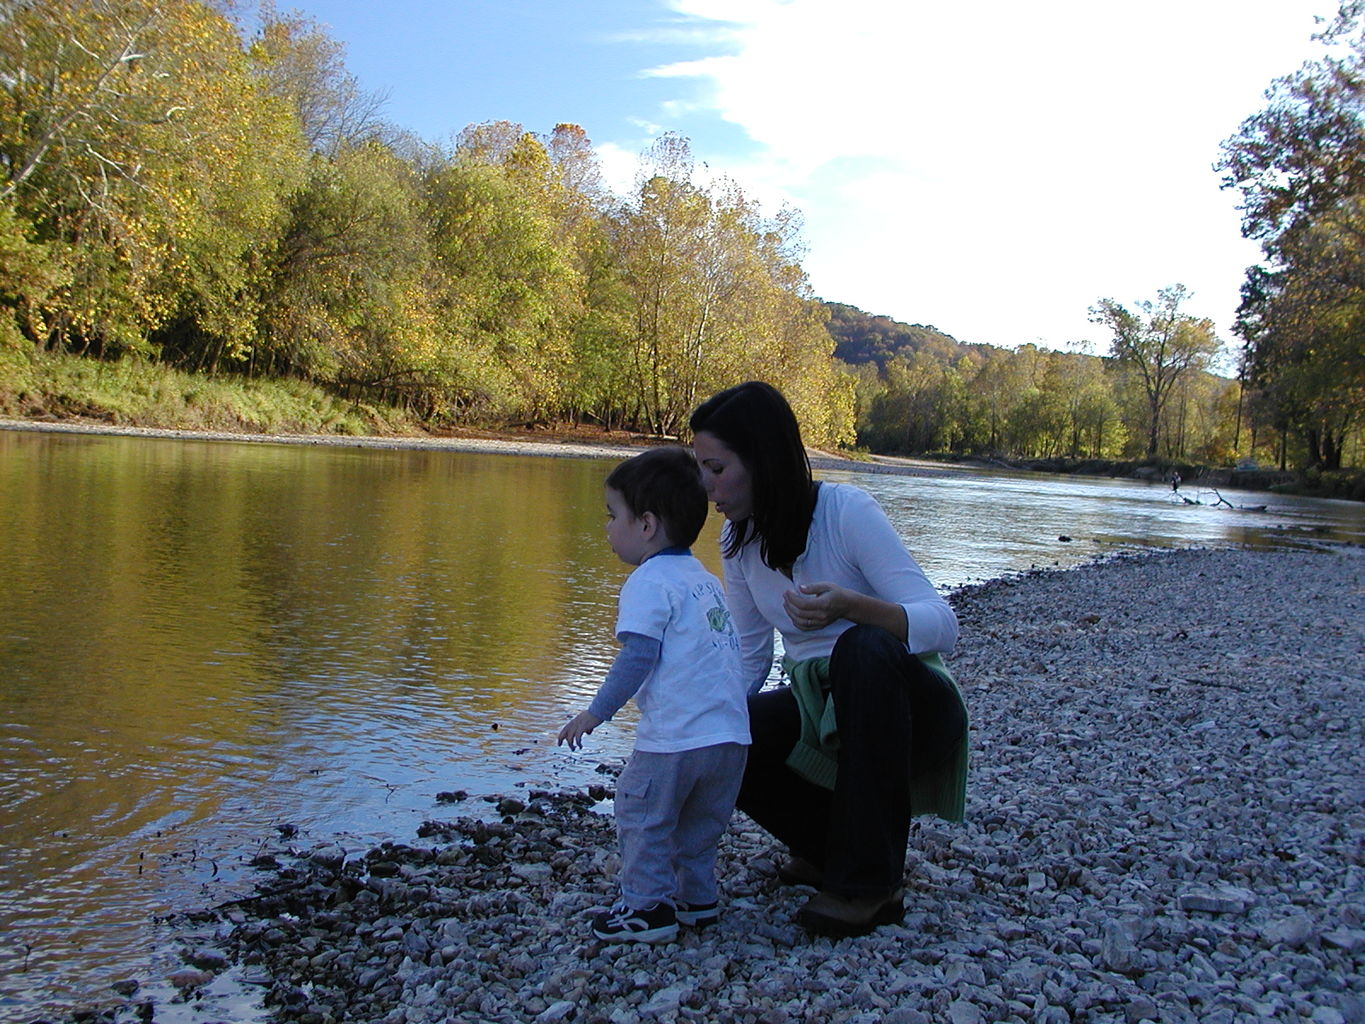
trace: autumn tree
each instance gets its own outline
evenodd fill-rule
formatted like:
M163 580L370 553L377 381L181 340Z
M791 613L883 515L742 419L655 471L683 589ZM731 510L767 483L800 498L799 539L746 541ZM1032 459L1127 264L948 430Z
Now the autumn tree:
M581 301L578 275L562 244L551 199L554 172L542 141L514 125L485 125L463 132L452 162L429 176L424 186L433 262L431 282L457 409L529 417L549 417L563 405L563 369L569 359L571 329Z
M558 248L572 269L573 296L563 310L568 350L559 376L562 411L573 420L592 419L609 427L622 424L631 401L629 345L631 322L629 294L612 242L612 217L616 201L603 183L598 158L585 131L576 124L558 123L544 143L550 166L544 185L544 198Z
M732 180L697 183L687 140L665 135L643 155L636 191L614 222L614 247L632 312L629 364L645 422L653 433L676 434L695 405L715 390L748 378L762 378L780 383L814 444L852 441L853 388L835 369L823 310L811 295L800 261L800 223L793 211L783 210L767 218Z
M952 367L926 352L918 352L908 355L898 355L888 360L883 375L885 390L872 404L864 438L874 449L912 453L947 450L951 445L949 439L960 418L954 415L953 404L957 398Z
M1025 385L1018 377L1017 364L1008 350L992 347L980 357L968 383L968 413L973 447L978 453L1003 454L1005 429L1013 396L1019 393Z
M683 139L666 135L646 155L637 192L619 220L615 235L617 255L630 296L633 316L630 361L634 387L650 430L658 434L673 434L702 396L704 372L709 368L713 304L717 294L721 242L710 196L692 182L691 150Z
M424 288L429 258L421 192L410 168L377 142L343 149L331 157L316 153L311 156L307 180L292 198L287 223L270 258L271 277L260 314L256 350L235 355L253 370L302 376L321 383L416 401L420 408L429 408L430 319Z
M22 350L26 340L46 335L42 311L51 292L68 283L69 271L51 245L32 241L30 224L16 215L9 202L0 201L0 311L0 348Z
M32 236L63 262L63 283L40 300L41 345L112 354L128 349L155 351L155 338L178 321L192 323L195 331L238 336L251 329L252 254L275 234L296 167L296 124L285 109L261 91L232 24L208 6L188 0L53 0L6 5L0 46L0 198L33 225Z
M1147 431L1146 457L1153 458L1158 454L1163 414L1177 384L1184 378L1209 366L1221 347L1210 321L1182 313L1180 307L1190 295L1183 285L1176 284L1160 290L1156 301L1140 300L1134 313L1110 298L1102 299L1091 311L1091 320L1107 328L1112 333L1111 356L1137 379L1146 401Z
M1249 385L1258 393L1257 409L1302 437L1307 463L1329 469L1339 468L1347 437L1365 417L1365 185L1365 34L1359 30L1363 3L1345 3L1338 18L1323 36L1326 42L1348 42L1347 53L1313 62L1271 84L1265 109L1245 120L1236 135L1224 142L1221 163L1225 186L1242 192L1243 234L1262 243L1266 264L1248 269L1237 329L1245 342L1244 369Z
M248 49L268 95L294 111L309 150L326 158L334 158L345 149L385 139L391 130L381 118L384 96L362 89L356 77L345 67L345 46L332 38L316 21L296 12L280 15L272 2L262 4L260 29Z

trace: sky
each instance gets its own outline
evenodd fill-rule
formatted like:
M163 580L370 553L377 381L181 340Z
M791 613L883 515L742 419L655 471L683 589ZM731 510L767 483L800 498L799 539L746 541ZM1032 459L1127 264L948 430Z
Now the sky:
M815 295L909 323L930 325L964 342L1106 353L1110 338L1088 312L1103 297L1130 307L1179 282L1192 292L1182 311L1212 320L1221 339L1235 345L1232 325L1245 268L1261 259L1258 245L1240 237L1239 193L1220 188L1219 145L1262 106L1270 82L1326 52L1311 36L1337 8L1331 0L1034 0L981 0L954 4L921 0L302 0L277 6L313 18L346 48L346 65L365 90L384 95L384 118L433 142L448 143L468 124L505 119L546 135L561 121L583 126L614 189L628 193L642 152L665 131L688 137L701 174L730 177L770 215L789 205L802 213L806 269Z

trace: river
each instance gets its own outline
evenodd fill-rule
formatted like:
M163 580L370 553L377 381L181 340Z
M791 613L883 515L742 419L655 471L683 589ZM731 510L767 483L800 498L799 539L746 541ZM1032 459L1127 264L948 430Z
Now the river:
M585 786L629 751L631 715L598 730L577 754L554 746L555 731L589 699L611 657L616 591L627 572L604 543L601 484L612 462L444 452L0 432L0 1021L24 1021L105 996L115 978L163 976L177 960L159 916L208 906L250 891L253 854L288 832L300 848L333 840L354 851L386 838L409 842L424 819L491 813L484 796ZM1162 484L947 469L926 476L823 470L821 479L857 482L876 495L931 578L944 589L1134 549L1199 545L1296 546L1365 541L1365 505L1184 487L1187 505ZM718 521L713 515L696 551L717 572ZM462 803L440 803L437 793L467 792ZM178 1019L169 1002L157 1020Z

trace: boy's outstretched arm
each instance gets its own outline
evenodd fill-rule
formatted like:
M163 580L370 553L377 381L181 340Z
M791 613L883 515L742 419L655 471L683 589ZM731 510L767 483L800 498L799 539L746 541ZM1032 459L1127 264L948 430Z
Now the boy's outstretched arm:
M592 732L603 720L589 711L585 710L581 712L562 728L558 735L557 745L568 743L572 751L582 747L582 737Z
M636 693L660 658L661 644L659 640L632 632L624 632L619 636L622 646L588 710L581 712L559 732L557 745L568 743L571 749L582 747L582 738L611 717Z

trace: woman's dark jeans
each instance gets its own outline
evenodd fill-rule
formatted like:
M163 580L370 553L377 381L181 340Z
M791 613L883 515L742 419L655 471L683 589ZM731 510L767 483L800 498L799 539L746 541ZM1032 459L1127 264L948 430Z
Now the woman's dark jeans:
M846 898L884 896L902 883L910 819L911 778L942 764L966 729L966 712L955 689L907 651L906 646L880 627L854 626L840 636L831 655L830 678L840 743L837 781L833 792L803 779L784 764L799 736L799 714L789 687L758 693L749 700L752 742L737 805L798 856L823 869L823 889Z

